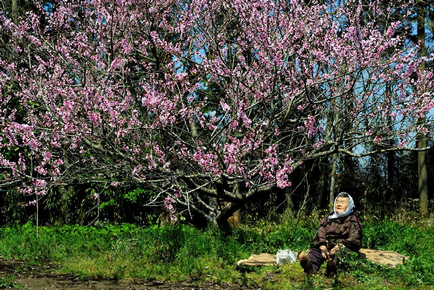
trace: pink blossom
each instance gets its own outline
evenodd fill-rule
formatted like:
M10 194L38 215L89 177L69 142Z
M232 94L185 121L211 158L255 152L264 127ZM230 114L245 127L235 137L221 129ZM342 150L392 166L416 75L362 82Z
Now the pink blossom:
M377 135L374 139L374 142L378 144L380 144L382 141L382 137Z
M230 110L230 108L228 104L222 101L220 101L220 104L224 112L229 112Z
M112 181L114 182L111 182L111 186L115 187L119 187L121 184L121 182L116 181Z
M33 184L38 187L46 187L47 185L46 181L45 180L37 179L33 181Z
M374 132L373 133L374 128L372 126L366 133L365 131L365 136L371 136Z

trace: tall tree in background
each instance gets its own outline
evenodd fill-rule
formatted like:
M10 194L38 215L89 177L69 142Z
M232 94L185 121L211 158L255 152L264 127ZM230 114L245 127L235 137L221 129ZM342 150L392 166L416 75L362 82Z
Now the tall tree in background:
M7 49L0 51L1 116L0 165L3 171L0 181L3 186L16 186L25 194L46 195L51 187L72 184L93 184L105 188L140 187L154 193L149 203L163 202L172 212L177 211L220 225L238 208L275 188L288 188L291 184L288 176L297 168L310 161L336 154L358 157L395 150L414 150L414 136L422 129L419 116L433 108L432 70L418 71L421 62L414 48L402 48L403 37L394 33L400 23L395 22L380 30L375 21L360 22L362 7L357 0L306 5L301 1L282 2L265 0L248 1L204 0L119 1L85 0L53 3L52 9L39 5L39 14L30 13L18 25L2 14L0 28L8 38ZM384 96L386 83L397 82L387 100ZM373 147L393 139L393 147ZM372 6L378 16L388 11ZM423 122L432 122L432 117L427 115ZM17 100L21 109L11 105ZM228 202L219 206L219 199ZM331 115L334 122L326 122Z
M419 194L420 214L422 218L427 218L429 214L428 207L428 179L426 159L427 138L427 134L422 130L418 135L417 146L421 151L418 152L418 180L419 178L418 187ZM417 8L417 36L419 48L419 57L422 58L427 56L425 42L426 35L425 30L426 7L427 5L426 1L417 1L416 10ZM425 116L421 115L419 121L420 125L424 130L425 126ZM426 68L425 62L421 62L419 66L420 73L423 74Z

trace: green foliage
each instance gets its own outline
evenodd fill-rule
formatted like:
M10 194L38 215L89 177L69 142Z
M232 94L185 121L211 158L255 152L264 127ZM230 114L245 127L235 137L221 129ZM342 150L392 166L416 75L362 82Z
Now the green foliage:
M0 224L6 224L10 225L18 223L24 223L28 218L26 212L28 208L23 206L25 200L22 195L16 190L0 190Z
M269 222L262 220L258 221L255 225L243 226L236 228L233 232L233 236L238 242L249 250L254 250L259 253L262 252L275 253L279 249L291 249L295 251L301 251L305 250L309 247L313 233L318 225L319 222L316 215L314 214L304 219L298 221L291 217L285 213L279 223L273 222Z
M281 266L243 268L235 266L237 261L262 252L275 253L279 249L305 250L309 248L311 239L321 216L314 214L297 221L284 215L279 223L261 221L254 225L234 228L231 234L223 234L216 228L201 230L185 225L172 225L164 227L152 226L144 228L131 224L111 225L86 227L75 225L69 225L50 227L40 227L37 239L34 225L30 223L20 226L0 228L0 255L8 259L23 259L36 263L53 262L60 265L59 272L72 273L82 279L105 278L119 279L128 278L140 278L178 281L182 280L197 281L201 283L210 282L229 283L243 285L248 288L281 289L322 289L333 289L396 289L417 288L424 285L434 285L434 258L428 249L434 249L434 229L428 224L403 224L392 221L364 221L363 226L365 236L364 247L394 251L411 256L407 263L396 268L383 267L361 259L354 253L341 257L339 267L340 271L337 279L325 279L322 274L314 277L306 277L298 263ZM2 283L9 283L4 278Z
M14 275L6 275L2 277L0 277L0 288L15 288L16 285L13 282L13 281L15 277Z
M431 265L434 265L434 258L430 249L434 249L434 242L432 238L434 235L434 228L425 222L414 223L410 224L404 224L388 220L380 222L378 221L365 222L364 227L364 247L377 249L394 251L410 257L408 261L403 265L393 269L377 267L376 270L380 276L402 282L409 286L426 285L434 285L434 270ZM365 273L370 274L370 269L373 269L372 265L366 267L358 267L358 272L362 268Z

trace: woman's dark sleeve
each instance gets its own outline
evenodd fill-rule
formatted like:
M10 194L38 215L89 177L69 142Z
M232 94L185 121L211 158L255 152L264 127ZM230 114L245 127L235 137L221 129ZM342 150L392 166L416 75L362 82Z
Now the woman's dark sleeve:
M321 220L320 225L317 230L316 233L313 238L312 243L312 247L318 248L323 245L327 246L328 242L326 238L326 227L328 220L328 216L326 216Z
M349 221L350 223L350 230L348 239L342 241L343 244L348 248L353 251L359 251L361 247L363 234L361 226L356 216L354 214Z

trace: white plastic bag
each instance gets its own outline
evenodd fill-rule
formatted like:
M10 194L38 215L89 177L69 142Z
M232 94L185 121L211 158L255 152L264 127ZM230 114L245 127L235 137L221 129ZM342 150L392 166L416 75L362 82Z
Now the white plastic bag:
M276 261L278 265L283 265L289 263L294 263L296 260L297 253L296 255L296 253L292 251L287 249L283 250L279 249L276 255Z

